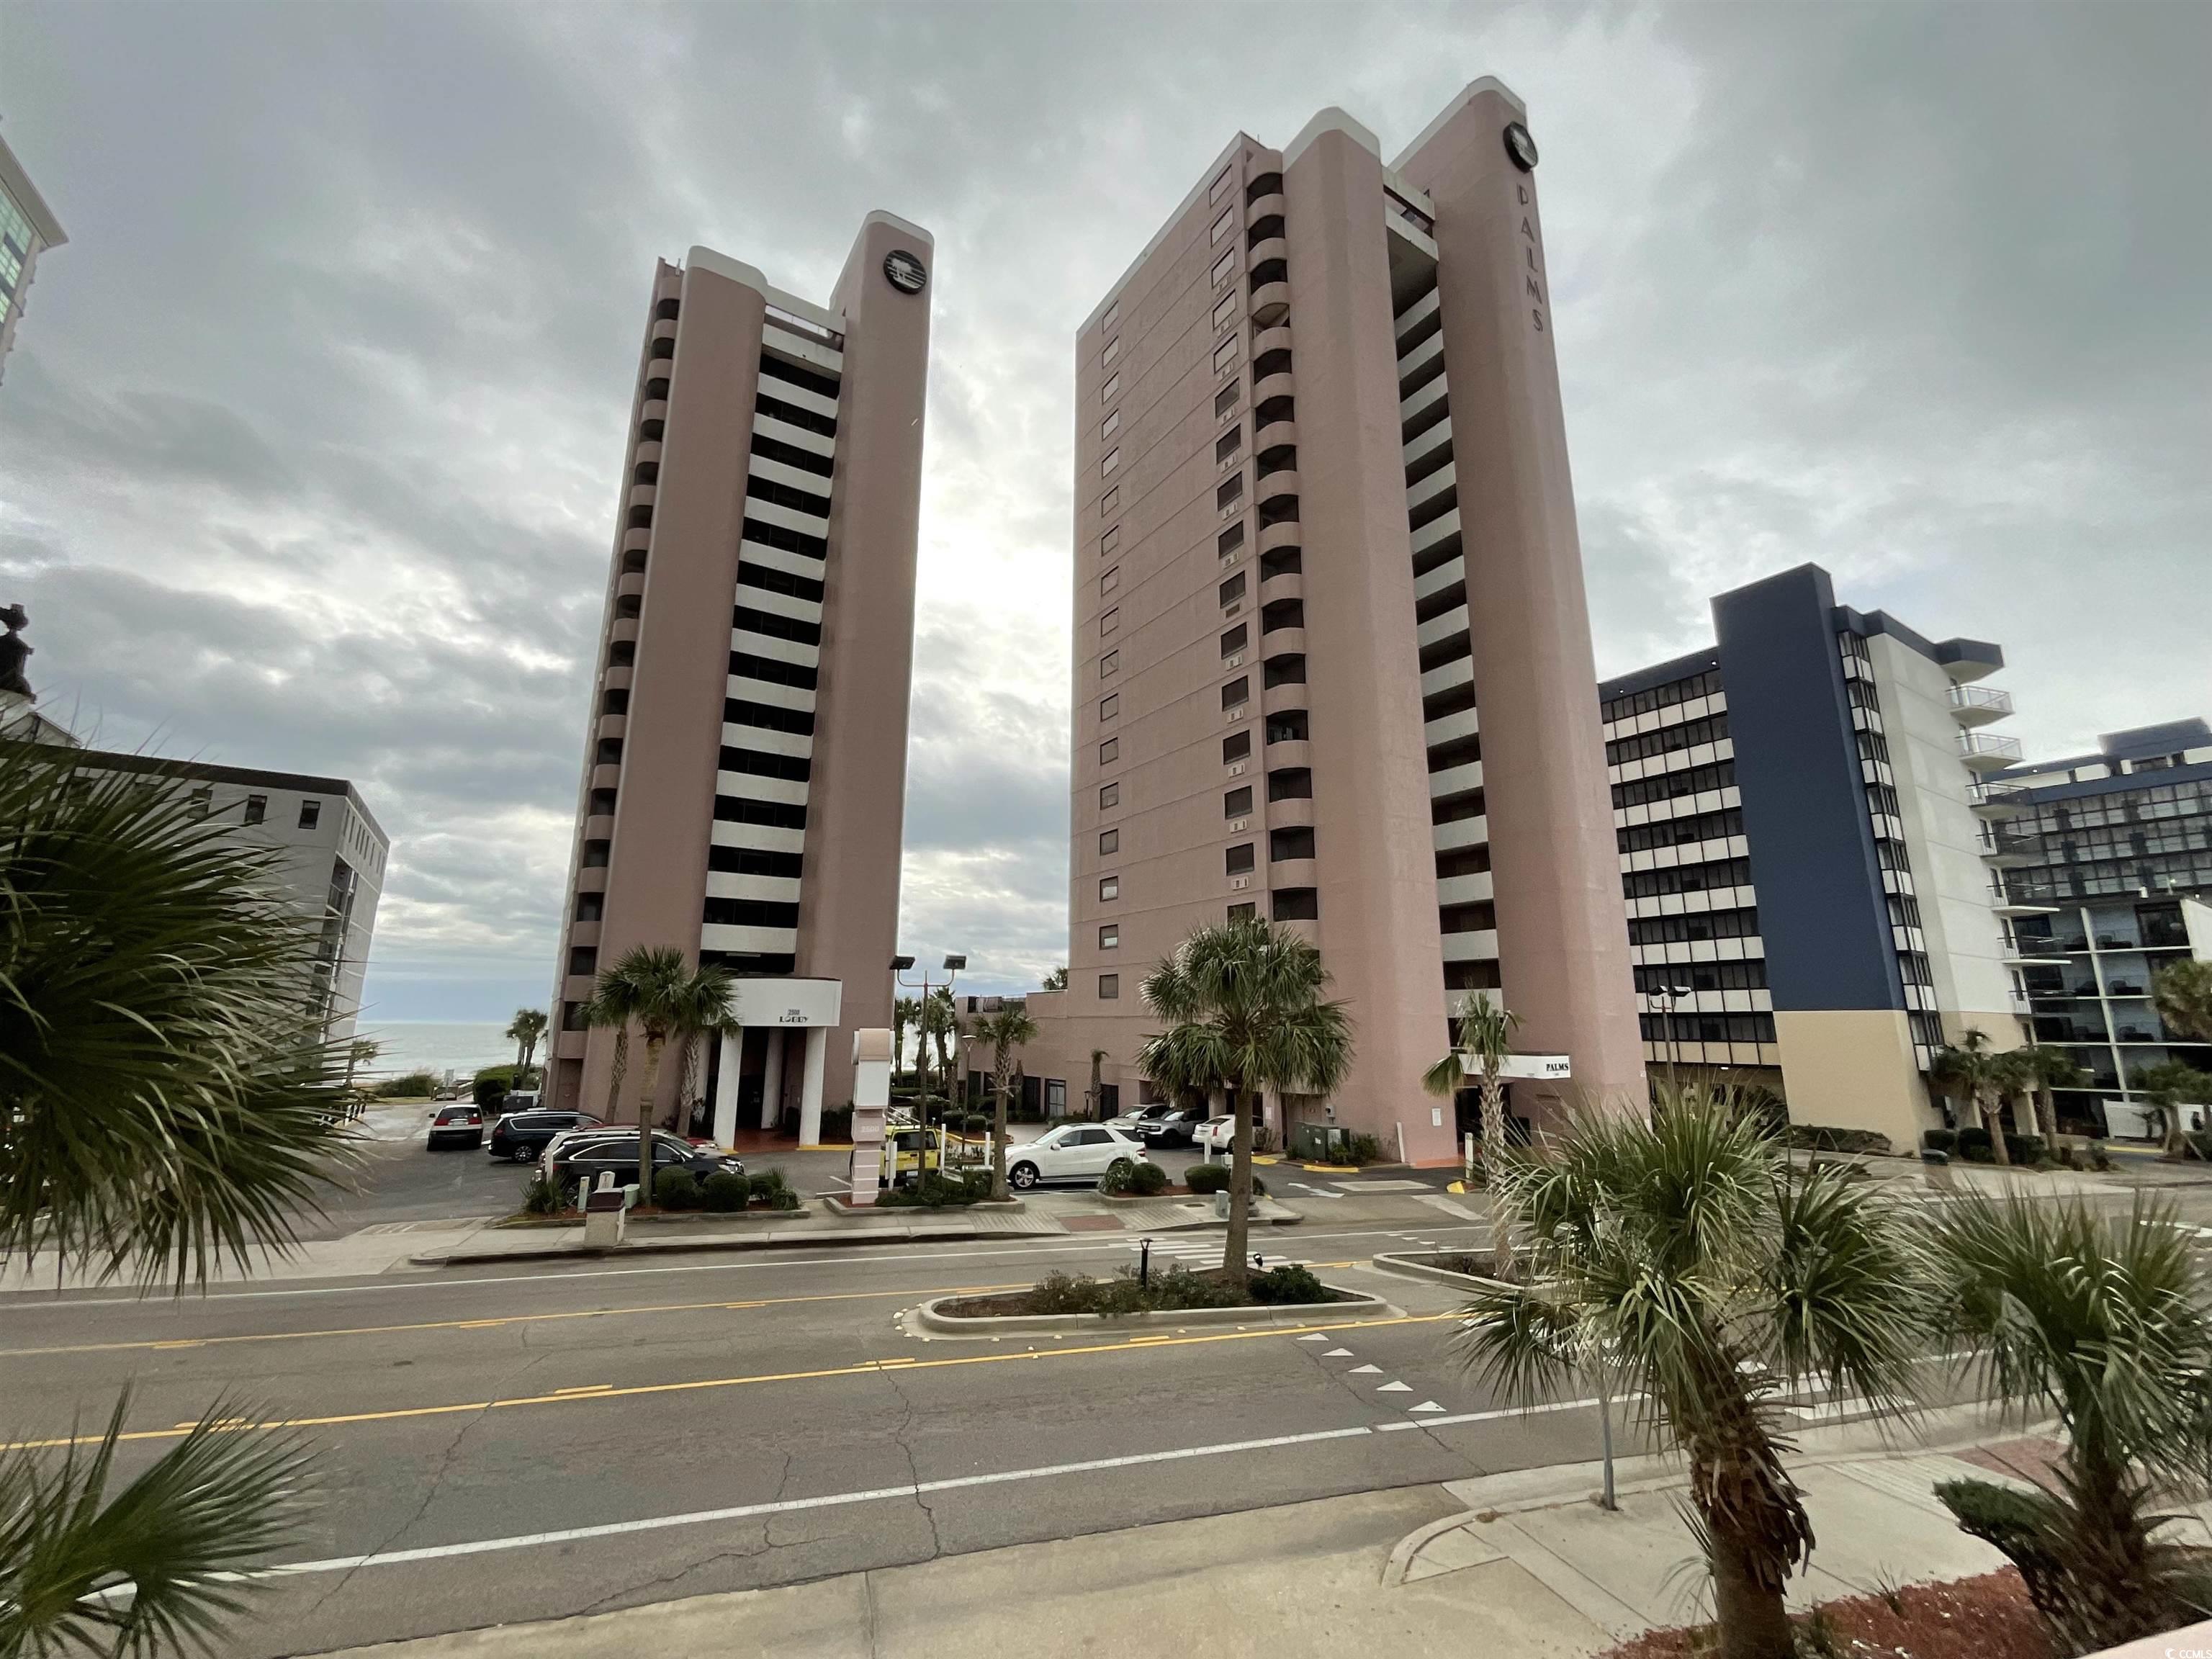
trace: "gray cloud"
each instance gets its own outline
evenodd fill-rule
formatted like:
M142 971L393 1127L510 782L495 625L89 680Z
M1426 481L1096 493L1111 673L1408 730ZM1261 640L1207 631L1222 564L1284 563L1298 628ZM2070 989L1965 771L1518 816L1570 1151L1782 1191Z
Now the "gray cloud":
M2199 617L2212 506L2212 312L2201 295L2212 252L2212 125L2196 67L2212 58L2205 8L1487 8L1085 6L109 8L14 7L0 79L9 134L72 234L43 268L0 400L0 584L33 609L40 684L109 742L352 776L397 840L370 985L386 1013L504 1012L547 981L627 399L652 258L721 246L800 293L826 294L862 212L887 206L933 228L939 248L902 933L917 953L968 949L983 988L1028 981L1065 954L1071 403L1073 330L1234 129L1282 143L1322 104L1344 104L1396 149L1468 77L1497 72L1528 97L1543 146L1547 234L1600 668L1611 673L1705 642L1711 592L1809 557L1830 565L1850 602L2006 644L2030 750L2077 749L2101 729L2201 711L2212 654Z

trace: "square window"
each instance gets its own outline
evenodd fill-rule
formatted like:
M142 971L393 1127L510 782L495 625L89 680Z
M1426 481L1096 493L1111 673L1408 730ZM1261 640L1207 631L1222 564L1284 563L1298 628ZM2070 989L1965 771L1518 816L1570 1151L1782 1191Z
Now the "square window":
M1224 294L1217 303L1212 313L1212 325L1219 329L1235 315L1237 298L1234 289Z
M1119 568L1115 566L1103 573L1100 579L1100 589L1102 596L1114 592L1119 586Z
M1105 612L1100 618L1100 630L1102 636L1109 635L1118 630L1119 617L1118 606Z
M1102 404L1110 404L1119 394L1121 386L1121 377L1117 372L1109 379L1102 391L1101 397Z
M1241 623L1220 635L1219 642L1221 655L1227 656L1243 650L1248 643L1248 625Z
M1099 717L1102 722L1114 719L1118 715L1118 694L1112 694L1102 699L1099 708Z
M1118 757L1118 738L1107 739L1099 745L1099 760L1102 764L1113 763Z
M1119 783L1109 783L1100 787L1098 793L1098 804L1101 810L1112 809L1119 805Z
M1237 362L1238 354L1239 337L1233 333L1223 339L1214 349L1212 360L1213 368L1218 374Z
M1109 677L1119 672L1119 654L1116 651L1108 653L1101 660L1100 670L1102 678Z
M1218 592L1219 605L1224 607L1242 601L1246 590L1246 574L1240 571L1220 584Z
M1249 700L1249 676L1240 676L1236 679L1224 686L1221 692L1222 706L1224 710L1240 706Z
M1118 509L1120 496L1120 486L1115 486L1106 490L1100 501L1100 511L1102 517L1113 515Z
M1227 919L1231 921L1254 919L1256 914L1255 904L1247 902L1231 905L1227 908Z
M1111 829L1100 832L1098 839L1098 851L1103 855L1111 854L1118 850L1119 829Z
M1222 760L1225 765L1249 758L1251 747L1251 736L1249 731L1235 732L1222 739Z
M1118 323L1120 313L1118 300L1108 307L1100 322L1100 331L1102 334L1111 334Z
M1218 201L1231 186L1234 180L1235 171L1233 164L1216 179L1209 188L1209 203Z
M1247 815L1251 811L1253 805L1253 789L1248 785L1225 792L1224 799L1224 818L1232 818Z
M1229 280L1235 269L1237 254L1233 249L1223 253L1212 266L1210 276L1211 287L1218 288Z
M1218 483L1217 489L1217 509L1227 511L1241 504L1243 497L1243 475L1241 471Z
M1121 343L1117 337L1107 343L1102 354L1102 367L1110 367L1116 361L1121 351Z
M1118 1000L1120 976L1116 974L1101 974L1098 981L1100 1000Z
M1110 902L1117 900L1119 896L1119 884L1118 876L1108 876L1101 878L1098 884L1098 895L1101 902Z
M312 830L319 825L321 803L318 800L309 799L301 801L297 826L301 830Z
M1224 415L1237 405L1241 390L1241 381L1223 386L1216 395L1214 408L1217 416Z
M1245 539L1245 527L1241 520L1224 528L1217 537L1217 551L1221 557L1229 557L1243 546Z
M1222 434L1217 441L1216 452L1217 464L1224 463L1237 453L1241 446L1242 431L1240 425Z
M1121 410L1115 410L1107 416L1102 426L1102 440L1111 439L1120 428L1121 423Z
M1107 454L1102 463L1102 476L1109 476L1119 469L1121 461L1121 450L1117 447Z
M1118 949L1119 933L1118 925L1109 924L1101 927L1098 931L1098 945L1101 949Z
M1248 842L1226 848L1225 858L1225 872L1231 875L1249 873L1255 866L1255 844Z
M1234 228L1235 210L1233 207L1223 210L1212 225L1209 234L1210 241L1217 244Z

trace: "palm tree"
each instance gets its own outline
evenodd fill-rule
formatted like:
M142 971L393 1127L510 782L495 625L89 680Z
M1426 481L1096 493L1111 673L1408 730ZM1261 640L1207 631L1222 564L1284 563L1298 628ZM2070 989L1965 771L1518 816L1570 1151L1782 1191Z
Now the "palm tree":
M1945 1346L1969 1347L1989 1393L2037 1417L2055 1413L2066 1433L2054 1491L2022 1494L1968 1480L1936 1489L1962 1524L2015 1559L2061 1654L2090 1653L2178 1626L2198 1615L2184 1596L2185 1553L2153 1539L2172 1498L2203 1495L2212 1440L2212 1321L2189 1234L2168 1207L2140 1198L2128 1218L2100 1216L2076 1200L2056 1205L1965 1194L1934 1221L1929 1255L1936 1285L1935 1331Z
M935 987L924 998L917 1021L918 1039L925 1062L921 1095L921 1120L926 1126L927 1098L926 1063L930 1048L934 1044L941 1090L948 1108L952 1096L952 1072L950 1051L951 1041L959 1030L957 1012L949 987Z
M2000 1103L2012 1079L2013 1063L2005 1055L1991 1049L1988 1035L1976 1027L1964 1030L1957 1045L1945 1047L1935 1055L1929 1072L1930 1079L1940 1088L1970 1102L1981 1123L1990 1133L1993 1161L2002 1165L2010 1164Z
M973 1033L993 1050L993 1091L995 1103L992 1159L992 1198L1002 1200L1007 1197L1006 1153L1012 1085L1012 1054L1014 1049L1037 1038L1037 1024L1020 1003L1005 1002L999 1012L978 1017Z
M503 1035L518 1046L514 1087L520 1089L527 1086L527 1073L536 1048L549 1024L548 1016L544 1011L520 1008Z
M1803 1566L1814 1540L1798 1489L1786 1470L1778 1400L1807 1383L1862 1395L1879 1411L1902 1411L1924 1319L1914 1296L1913 1253L1902 1221L1845 1165L1817 1162L1800 1170L1759 1121L1724 1091L1663 1087L1652 1119L1589 1110L1576 1115L1565 1134L1540 1148L1510 1150L1493 1166L1493 1188L1528 1237L1528 1281L1478 1291L1458 1340L1469 1367L1510 1399L1531 1405L1549 1388L1600 1365L1616 1395L1640 1397L1645 1425L1685 1454L1691 1471L1689 1506L1711 1569L1722 1659L1791 1659L1794 1641L1784 1604L1786 1579Z
M2074 1061L2066 1050L2050 1045L2036 1044L2014 1051L2024 1070L2027 1086L2033 1097L2039 1131L2053 1147L2057 1147L2058 1133L2053 1091L2058 1088L2079 1088L2087 1082L2087 1073Z
M1322 1000L1328 980L1316 948L1297 934L1255 917L1197 928L1142 981L1142 1000L1170 1029L1146 1039L1138 1062L1149 1077L1172 1088L1210 1089L1226 1083L1237 1089L1224 1273L1240 1288L1246 1280L1251 1200L1252 1117L1267 1091L1329 1094L1340 1085L1349 1070L1354 1046L1351 1023L1341 1004Z
M1069 969L1065 963L1055 966L1043 978L1040 988L1046 991L1065 991L1068 987Z
M640 1200L652 1201L653 1103L664 1050L672 1038L687 1042L697 1033L724 1029L730 1018L731 981L726 971L716 966L694 966L678 946L634 946L599 975L592 997L585 1012L587 1025L616 1027L623 1033L635 1022L645 1043L646 1062L637 1096Z
M229 842L225 821L200 817L187 794L90 767L78 750L10 745L0 750L0 1258L51 1253L56 1268L183 1290L225 1261L246 1272L263 1252L288 1250L348 1152L344 1046L325 1043L305 1012L320 921L304 922L270 899L274 854ZM246 1573L294 1534L304 1512L309 1458L296 1438L221 1432L216 1425L246 1413L236 1402L216 1402L199 1425L118 1493L108 1491L127 1401L100 1434L54 1458L24 1449L0 1455L0 1653L39 1652L75 1644L131 1652L208 1645L241 1603Z
M1091 1084L1086 1097L1088 1113L1094 1119L1103 1117L1103 1063L1108 1057L1108 1051L1103 1048L1093 1048L1090 1053Z
M2212 1043L2212 961L2186 960L2176 962L2160 971L2152 980L2152 999L2162 1022L2172 1034L2181 1040Z
M905 1033L910 1028L918 1028L921 1004L915 998L902 996L895 1000L892 1014L894 1037L894 1070L903 1061Z
M1421 1080L1427 1093L1448 1099L1455 1098L1466 1082L1465 1060L1476 1061L1483 1132L1486 1172L1508 1145L1500 1071L1520 1017L1479 992L1464 996L1456 1018L1454 1049L1429 1069ZM1510 1221L1504 1206L1492 1198L1492 1273L1502 1279L1510 1278L1513 1266Z

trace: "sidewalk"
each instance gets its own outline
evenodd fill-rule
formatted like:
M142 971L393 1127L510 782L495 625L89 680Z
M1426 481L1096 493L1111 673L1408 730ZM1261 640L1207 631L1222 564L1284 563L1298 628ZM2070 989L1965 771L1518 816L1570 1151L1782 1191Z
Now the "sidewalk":
M977 1652L1204 1653L1252 1659L1338 1659L1347 1651L1399 1656L1510 1654L1516 1659L1585 1659L1644 1629L1696 1621L1704 1571L1674 1505L1685 1478L1660 1458L1623 1460L1621 1510L1609 1515L1589 1503L1596 1465L1561 1466L1024 1545L769 1589L702 1596L615 1612L345 1650L343 1659L626 1659L640 1651L678 1656L770 1651L785 1659L959 1659ZM2006 1459L2031 1460L2033 1446L1969 1408L1930 1414L1923 1443L1887 1447L1869 1424L1808 1431L1790 1468L1805 1487L1819 1540L1811 1573L1796 1582L1798 1603L1985 1572L2004 1564L1994 1550L1963 1534L1931 1495L1933 1481L1961 1474L2006 1480Z

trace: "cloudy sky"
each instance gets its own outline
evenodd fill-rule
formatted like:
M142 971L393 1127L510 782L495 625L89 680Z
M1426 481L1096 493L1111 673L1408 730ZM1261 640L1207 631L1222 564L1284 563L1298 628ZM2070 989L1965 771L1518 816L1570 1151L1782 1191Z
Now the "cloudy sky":
M2212 711L2212 6L1355 9L1310 5L740 6L9 4L0 4L0 122L72 238L43 264L0 396L0 599L28 605L46 708L105 743L354 778L395 842L368 988L374 1018L498 1018L546 991L634 365L653 259L705 242L824 298L863 212L887 207L933 229L938 250L902 930L919 954L966 948L985 985L1028 983L1063 955L1073 329L1237 128L1280 145L1323 105L1348 108L1394 152L1468 79L1496 73L1527 98L1542 149L1547 240L1600 672L1615 672L1707 641L1710 592L1810 558L1831 567L1848 602L2004 644L2030 753L2087 748L2100 730Z

